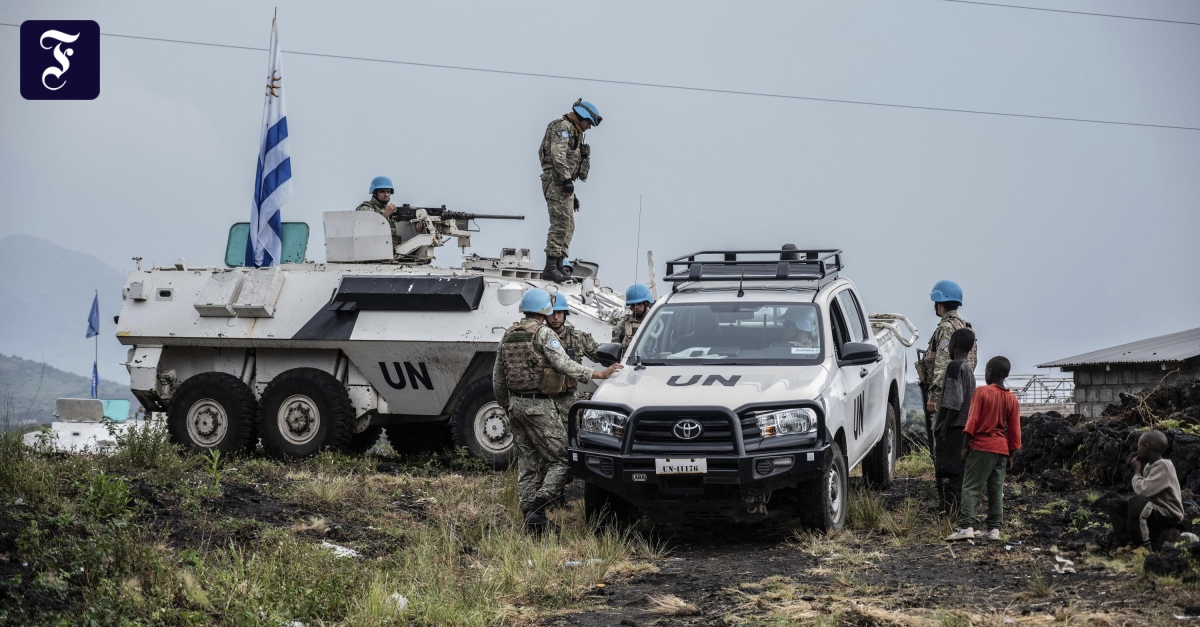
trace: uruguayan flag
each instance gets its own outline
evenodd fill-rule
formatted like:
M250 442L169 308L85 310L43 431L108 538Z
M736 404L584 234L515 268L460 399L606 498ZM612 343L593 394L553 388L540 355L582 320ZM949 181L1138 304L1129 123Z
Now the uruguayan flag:
M283 93L281 60L276 22L273 18L267 81L265 87L265 102L250 228L247 244L246 265L260 267L278 265L281 255L281 207L292 197L292 190L287 121Z

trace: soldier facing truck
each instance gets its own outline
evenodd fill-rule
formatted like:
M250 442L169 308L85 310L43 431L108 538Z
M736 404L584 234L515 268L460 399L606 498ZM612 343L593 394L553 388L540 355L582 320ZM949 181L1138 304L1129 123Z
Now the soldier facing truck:
M574 104L571 111L548 125L539 148L539 158L542 170L541 179L544 197L547 203L550 224L545 252L548 258L541 278L561 284L569 276L564 270L563 261L568 255L574 229L573 213L579 211L580 203L574 192L574 180L586 181L590 168L590 146L584 143L584 133L593 126L598 126L603 120L594 104L579 99Z
M959 315L958 310L963 301L963 291L958 283L948 280L940 280L934 285L930 297L935 305L935 313L940 317L940 322L930 337L928 348L922 354L919 350L919 357L916 368L924 406L926 432L931 454L936 462L936 458L933 435L933 418L937 413L946 369L951 360L950 340L955 330L973 327ZM977 364L977 341L972 347L968 355L967 361L973 373Z
M626 304L630 311L617 320L613 328L612 342L621 344L621 354L623 355L648 311L655 301L648 287L641 283L630 286L626 291Z
M585 382L590 379L607 379L623 367L616 363L601 371L595 371L576 363L565 353L558 337L545 323L546 316L552 313L553 302L549 292L538 287L525 292L519 304L525 318L507 329L501 341L493 371L493 392L498 403L507 409L508 422L517 451L518 473L518 495L526 526L530 531L544 531L552 526L544 514L545 505L561 496L567 474L567 434L552 397L564 393L577 382Z

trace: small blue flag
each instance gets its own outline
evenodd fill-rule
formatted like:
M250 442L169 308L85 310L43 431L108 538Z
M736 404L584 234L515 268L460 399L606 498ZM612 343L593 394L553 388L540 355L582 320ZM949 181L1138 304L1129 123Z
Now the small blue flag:
M90 389L91 398L94 399L98 398L98 390L99 380L98 376L97 363L94 361L91 379L91 391Z
M98 292L94 297L94 298L88 320L88 326L86 338L91 338L100 334L100 329L98 301Z

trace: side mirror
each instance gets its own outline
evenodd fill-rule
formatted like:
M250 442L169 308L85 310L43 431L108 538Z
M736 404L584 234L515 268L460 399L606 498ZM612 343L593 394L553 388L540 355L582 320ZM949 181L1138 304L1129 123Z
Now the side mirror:
M620 361L621 344L617 343L608 343L600 345L597 349L597 357L600 364L606 368Z
M838 365L863 365L876 362L881 359L878 348L873 345L868 343L848 342L842 346L842 355Z

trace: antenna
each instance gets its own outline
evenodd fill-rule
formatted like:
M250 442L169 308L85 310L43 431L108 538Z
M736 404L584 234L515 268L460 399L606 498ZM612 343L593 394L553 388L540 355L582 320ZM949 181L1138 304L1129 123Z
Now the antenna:
M639 208L638 219L637 240L637 244L635 248L635 285L638 281L639 276L638 267L638 255L640 252L640 237L642 221L642 195L639 195Z

